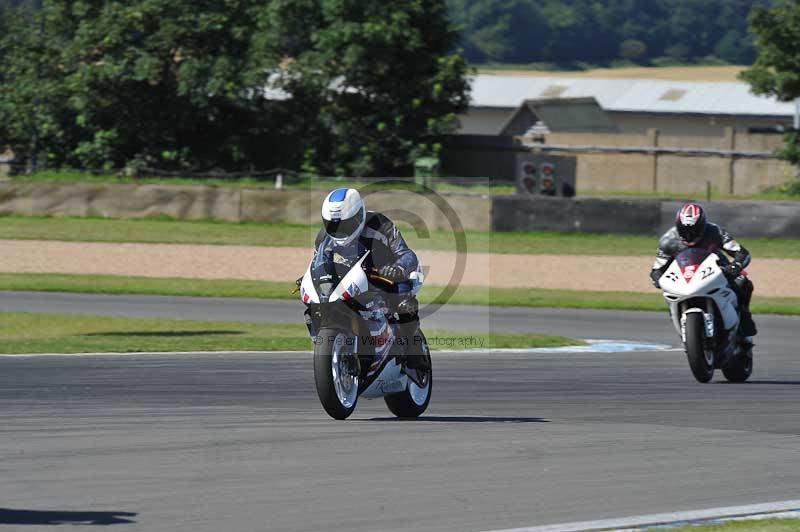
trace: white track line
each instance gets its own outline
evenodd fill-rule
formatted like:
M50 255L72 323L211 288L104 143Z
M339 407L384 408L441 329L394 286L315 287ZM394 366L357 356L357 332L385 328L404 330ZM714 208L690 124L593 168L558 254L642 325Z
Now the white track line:
M580 522L500 530L495 530L490 532L589 532L631 530L637 530L650 527L693 524L705 521L720 519L753 518L760 517L767 518L780 515L782 517L793 516L795 511L800 511L800 499L760 504L715 508L703 510L646 515L614 519Z
M445 349L432 351L433 355L464 355L489 354L521 354L596 353L617 353L641 351L682 351L682 349L660 344L652 344L629 342L594 340L588 340L588 345L551 348L471 348L459 350L451 350ZM258 354L262 355L279 354L308 354L312 351L188 351L182 352L167 351L163 352L130 352L56 353L0 354L0 358L19 357L101 357L146 356L158 355L173 356L192 354L199 355L232 354Z
M622 353L640 351L683 351L683 349L667 345L615 340L591 340L585 340L588 345L536 348L471 348L463 350L436 350L432 353L461 354L487 353L496 354L542 354L565 353Z
M642 351L682 351L682 349L674 348L672 346L661 344L655 344L627 341L603 340L586 340L589 345L569 346L557 348L539 348L515 350L509 349L489 349L490 352L508 352L513 351L529 353L616 353Z
M542 354L565 353L615 353L641 351L682 351L682 349L660 344L651 344L626 341L606 340L585 340L589 345L571 346L552 348L471 348L459 350L434 350L432 354L459 354L463 355L478 354ZM41 357L64 356L74 357L113 356L136 356L159 355L173 356L191 354L207 355L222 354L260 354L264 355L294 353L299 355L311 353L308 351L191 351L183 352L168 351L164 352L132 352L60 353L4 354L0 354L0 357Z
M122 357L145 356L174 356L197 355L237 355L241 354L248 355L294 354L301 355L308 355L312 351L183 351L179 352L175 351L166 351L162 352L105 352L83 353L39 353L17 354L0 354L0 358L50 357Z

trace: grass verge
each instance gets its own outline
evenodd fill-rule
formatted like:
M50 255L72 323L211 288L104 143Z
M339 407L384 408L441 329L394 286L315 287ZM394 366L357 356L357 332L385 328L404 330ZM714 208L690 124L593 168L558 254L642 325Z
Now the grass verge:
M257 223L237 223L213 221L181 221L158 218L138 219L64 218L0 216L0 239L157 243L311 247L319 228L305 225ZM466 236L467 251L475 252L534 254L603 255L654 256L658 236L640 236L576 233L527 232L523 233L467 231ZM758 238L744 241L744 245L760 258L800 258L799 240ZM436 230L425 236L419 236L412 230L406 229L403 234L412 248L424 250L455 251L455 241L452 233Z
M45 353L199 351L311 351L313 347L304 324L249 323L245 322L176 320L2 312L0 316L0 354ZM445 331L428 331L431 349L455 349L501 347L505 348L552 347L582 344L577 340L562 337L534 334L459 333Z
M515 288L511 289L470 287L460 287L449 303L454 304L500 306L618 310L641 311L666 311L667 307L661 293L654 290L653 293L589 291ZM756 295L750 307L754 314L800 315L800 298L760 297ZM425 302L430 301L434 287L427 287L431 292L422 293L420 299Z
M719 524L705 525L692 525L676 528L672 528L670 532L797 532L800 528L800 519L790 519L785 519L746 520L738 521L731 521Z
M252 281L133 277L97 275L40 274L0 273L0 291L28 291L106 294L132 294L207 297L233 297L294 300L297 296L291 293L292 283ZM459 287L453 297L443 303L451 304L621 310L664 311L667 307L659 293L617 292L598 292L548 289L491 289L483 287ZM753 313L760 314L800 315L800 298L756 297L752 305ZM442 287L425 286L419 295L420 302L430 303L440 296Z

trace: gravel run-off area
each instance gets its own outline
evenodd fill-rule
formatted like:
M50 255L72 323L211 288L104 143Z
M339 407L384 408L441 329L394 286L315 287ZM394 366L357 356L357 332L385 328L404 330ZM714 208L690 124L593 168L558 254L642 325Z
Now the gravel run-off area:
M313 251L300 248L278 247L67 242L49 241L0 240L0 273L54 273L253 280L292 282L305 271ZM468 253L463 257L464 273L460 280L454 273L458 258L454 252L419 251L426 273L426 284L443 285L456 281L465 286L488 286L500 288L544 288L580 290L649 292L653 290L648 275L652 262L650 257L633 256L512 255L508 254ZM756 259L748 270L760 295L781 297L800 297L800 284L791 281L800 279L800 260L782 259Z

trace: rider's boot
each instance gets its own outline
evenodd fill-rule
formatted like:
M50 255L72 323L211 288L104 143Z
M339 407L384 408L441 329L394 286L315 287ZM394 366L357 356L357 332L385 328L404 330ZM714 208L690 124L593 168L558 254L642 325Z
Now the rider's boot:
M753 345L753 338L758 332L749 308L753 292L753 284L746 275L740 275L734 279L732 284L739 298L741 323L740 324L740 331L746 342Z
M416 320L410 322L398 324L398 336L402 338L405 362L406 367L412 369L425 370L429 369L429 361L424 348L424 341L419 331L419 322Z
M420 332L419 325L418 303L415 297L412 296L402 297L396 308L398 318L397 329L399 340L402 342L404 363L407 368L420 370L424 371L430 368L429 358L425 346L425 342Z
M753 338L757 333L757 329L751 313L748 307L743 307L740 312L741 316L741 323L740 327L741 333L747 343L754 344Z

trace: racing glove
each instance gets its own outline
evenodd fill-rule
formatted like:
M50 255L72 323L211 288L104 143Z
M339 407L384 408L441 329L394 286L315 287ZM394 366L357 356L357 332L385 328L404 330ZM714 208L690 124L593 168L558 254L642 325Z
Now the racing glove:
M731 277L736 277L742 272L743 268L742 264L739 262L732 262L723 266L723 270L725 274Z
M651 271L650 278L651 278L651 282L656 289L661 289L661 286L659 280L662 274L662 270L660 270L655 269Z
M397 265L384 265L379 271L380 275L393 281L402 281L407 279L407 275L405 271L401 266Z

